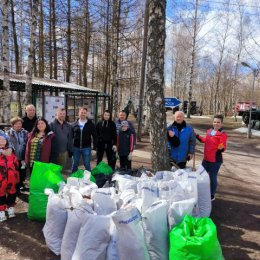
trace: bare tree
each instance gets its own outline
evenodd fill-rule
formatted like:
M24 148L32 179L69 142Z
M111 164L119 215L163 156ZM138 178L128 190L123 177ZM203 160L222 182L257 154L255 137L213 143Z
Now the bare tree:
M85 22L84 41L83 54L83 83L86 88L88 86L87 75L87 66L90 44L90 36L91 38L90 29L90 23L89 6L88 1L86 1L85 5L85 14L84 18Z
M72 53L71 38L71 2L72 1L68 0L67 5L68 3L67 25L67 67L66 78L66 82L70 82L71 68L71 57Z
M165 39L166 35L165 31L166 9L166 0L151 0L149 8L148 42L147 57L147 84L148 104L153 119L150 125L150 138L152 146L152 165L153 171L163 170L169 168L169 158L166 141L167 139L166 114L164 106L164 59Z
M44 65L44 19L43 4L43 0L40 0L40 7L39 24L39 76L40 78L44 78L44 74L45 70Z
M148 31L149 11L149 0L146 0L145 5L144 25L143 42L142 59L141 72L140 87L139 98L138 117L138 124L137 137L138 141L141 141L142 133L143 110L144 108L144 98L145 78L146 65L147 47L147 39Z
M32 13L31 23L30 30L30 45L29 50L27 67L26 74L26 78L25 93L26 91L25 100L26 104L28 104L32 102L32 84L33 64L33 51L35 48L36 30L37 26L38 8L38 0L34 0L33 2Z
M20 58L19 47L17 37L16 26L15 17L14 4L13 0L10 1L11 5L12 23L12 28L13 38L15 57L15 70L16 74L20 74ZM22 116L22 112L21 97L21 93L19 89L17 92L18 111L18 115L21 116Z
M193 27L192 44L191 60L190 71L189 89L188 96L188 101L187 114L187 118L190 118L190 113L192 97L193 87L194 70L196 54L197 36L198 18L198 8L199 0L196 0L195 7L194 23Z
M10 92L9 63L9 32L8 19L8 15L10 12L10 4L9 0L3 0L2 3L2 27L3 33L2 46L3 50L2 57L3 70L4 74L3 83L3 90L1 98L0 109L1 121L6 123L9 122L10 118L10 103L11 99Z
M121 0L113 0L113 18L112 25L113 29L112 44L112 97L111 102L113 110L113 118L115 119L119 110L118 101L118 84L119 86L117 73L118 65L118 48L119 38L120 20Z
M52 29L52 33L53 51L53 67L54 79L57 79L58 77L58 59L57 61L58 55L57 45L56 32L56 4L55 0L51 0L52 16L51 21Z

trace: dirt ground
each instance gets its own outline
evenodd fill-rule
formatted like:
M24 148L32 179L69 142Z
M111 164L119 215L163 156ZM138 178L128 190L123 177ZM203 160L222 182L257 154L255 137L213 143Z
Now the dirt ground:
M254 137L248 140L245 135L232 130L241 126L241 122L235 124L232 119L225 119L225 128L228 135L228 148L224 155L224 163L220 171L218 191L216 199L213 203L213 208L211 216L217 226L219 239L221 244L224 256L226 260L260 260L260 137ZM45 244L44 238L42 233L43 223L31 221L27 218L28 200L28 192L24 192L17 200L16 211L16 218L9 219L5 222L0 224L1 233L0 238L0 260L56 260L61 259L49 251ZM133 159L133 167L136 168L142 166L149 168L151 165L147 155L151 148L149 142L148 137L144 137L142 142L138 143L136 147L137 151L141 151ZM203 118L193 118L187 120L195 129L196 133L203 134L211 124L211 119ZM196 148L196 164L201 163L203 152L203 144L198 144ZM167 120L171 121L173 117L169 114Z

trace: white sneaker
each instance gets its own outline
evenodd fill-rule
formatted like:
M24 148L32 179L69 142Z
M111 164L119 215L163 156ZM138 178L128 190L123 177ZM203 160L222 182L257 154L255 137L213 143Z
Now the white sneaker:
M8 217L11 218L15 217L14 210L14 208L12 207L10 207L7 209Z
M0 211L0 222L3 222L7 220L7 218L5 214L5 211Z

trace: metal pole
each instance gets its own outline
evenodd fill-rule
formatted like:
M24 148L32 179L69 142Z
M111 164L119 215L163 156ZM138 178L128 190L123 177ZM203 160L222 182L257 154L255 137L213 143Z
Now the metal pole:
M255 84L255 80L257 71L255 70L253 70L253 83L251 92L250 103L249 119L248 127L247 138L251 138L252 134L251 125L252 109L252 102L254 90Z

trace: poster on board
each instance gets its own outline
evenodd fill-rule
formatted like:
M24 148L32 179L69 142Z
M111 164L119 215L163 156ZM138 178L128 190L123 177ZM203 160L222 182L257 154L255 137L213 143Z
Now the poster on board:
M67 111L68 121L71 122L75 121L78 117L78 112L80 107L86 107L88 110L88 118L94 120L95 118L95 99L89 98L81 98L75 97L77 98L72 98L68 97L67 100ZM75 106L75 111L74 110L74 104ZM74 115L74 111L75 113L75 117Z
M45 96L44 105L44 116L46 120L50 123L51 122L55 119L56 111L59 108L64 108L65 106L65 98L60 96Z

